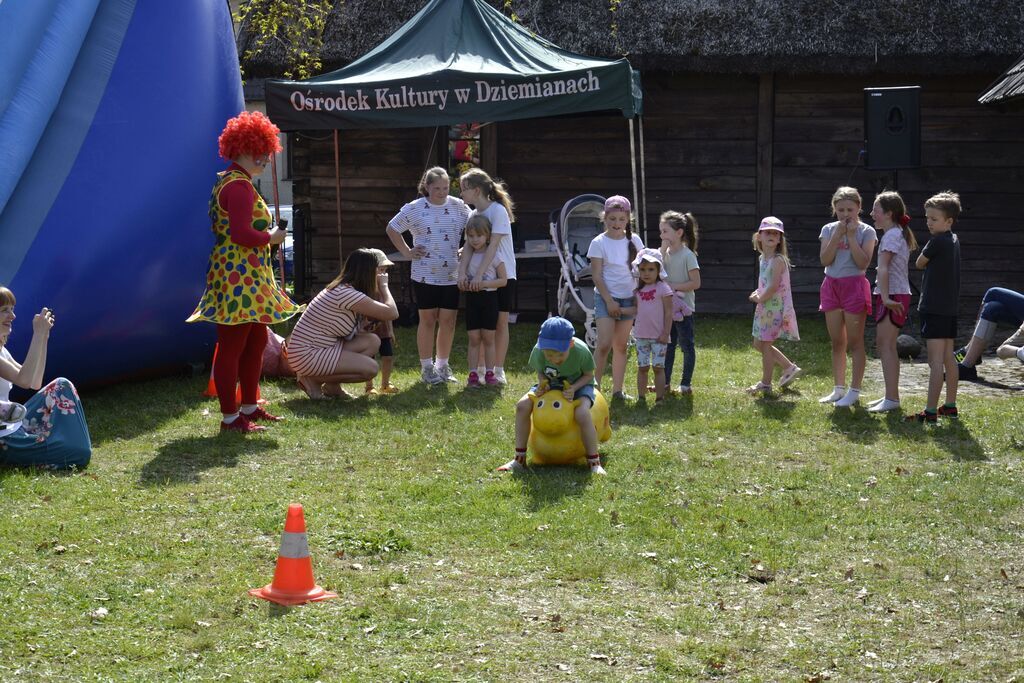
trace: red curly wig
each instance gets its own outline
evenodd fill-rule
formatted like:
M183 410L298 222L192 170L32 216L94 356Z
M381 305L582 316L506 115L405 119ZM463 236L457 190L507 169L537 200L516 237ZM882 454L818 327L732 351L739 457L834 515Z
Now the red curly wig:
M280 132L279 128L269 120L267 116L260 112L243 111L237 116L229 119L218 139L220 156L227 160L234 160L243 155L258 157L281 151L281 147L278 136Z

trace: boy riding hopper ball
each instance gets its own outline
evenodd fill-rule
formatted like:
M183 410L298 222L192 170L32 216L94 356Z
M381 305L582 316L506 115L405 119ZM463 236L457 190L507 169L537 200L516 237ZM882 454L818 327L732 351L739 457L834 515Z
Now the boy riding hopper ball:
M313 601L319 601L337 597L336 593L329 592L315 583L309 550L302 506L298 504L290 504L288 510L273 582L262 588L249 590L249 594L281 605L291 606Z

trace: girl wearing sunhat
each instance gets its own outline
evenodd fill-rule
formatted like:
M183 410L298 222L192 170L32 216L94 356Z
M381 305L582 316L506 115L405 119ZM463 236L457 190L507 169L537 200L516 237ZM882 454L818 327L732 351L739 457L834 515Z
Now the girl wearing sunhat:
M775 365L782 369L779 385L786 387L802 373L801 369L784 355L773 343L779 339L795 341L800 339L795 311L793 306L789 271L790 267L783 222L772 215L762 219L758 230L752 237L753 248L760 254L758 288L750 294L749 300L756 304L752 329L753 347L762 354L762 380L747 389L750 394L769 394L772 390L772 381Z

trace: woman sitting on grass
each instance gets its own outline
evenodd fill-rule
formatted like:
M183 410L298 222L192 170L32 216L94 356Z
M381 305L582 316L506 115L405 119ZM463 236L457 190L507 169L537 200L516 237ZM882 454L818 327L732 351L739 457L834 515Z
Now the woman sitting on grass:
M348 395L341 387L340 383L364 383L376 377L379 365L374 358L380 346L380 338L369 332L361 332L360 316L385 321L395 320L398 316L397 308L388 287L388 273L377 273L378 258L370 249L358 249L349 255L340 274L310 302L286 342L287 361L295 371L299 385L311 399Z
M67 379L58 378L43 386L49 334L54 322L53 312L44 307L33 319L33 335L24 363L18 364L6 347L14 319L15 296L8 288L0 286L0 405L4 408L0 417L0 464L19 466L39 466L57 469L86 466L91 458L91 443L80 400L74 387ZM10 390L15 386L39 391L23 406L9 403Z

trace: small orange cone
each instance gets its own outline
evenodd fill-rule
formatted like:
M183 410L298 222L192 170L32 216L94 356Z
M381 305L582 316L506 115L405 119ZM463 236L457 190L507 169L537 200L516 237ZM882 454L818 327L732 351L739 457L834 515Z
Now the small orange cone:
M273 582L261 588L249 590L249 594L282 605L295 605L313 601L319 601L337 597L336 593L329 592L315 584L308 544L302 504L289 505Z
M211 371L207 387L202 395L208 397L217 398L218 394L214 380L214 367L216 360L218 346L216 343L211 364ZM236 402L241 405L242 402L240 384L236 389ZM257 385L257 404L265 404L266 402L262 399L259 387Z

